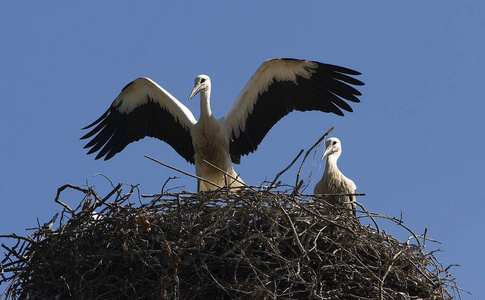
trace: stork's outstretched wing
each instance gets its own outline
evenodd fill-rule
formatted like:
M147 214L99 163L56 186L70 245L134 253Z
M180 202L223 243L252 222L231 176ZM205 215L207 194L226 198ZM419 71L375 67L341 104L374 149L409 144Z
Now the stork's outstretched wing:
M141 139L147 136L157 138L164 141L170 145L183 157L190 163L194 163L194 152L190 129L197 122L190 110L155 82L148 78L138 78L123 88L120 94L114 101L109 109L97 120L83 129L87 129L96 125L92 130L80 139L86 139L96 135L84 148L90 148L88 155L99 150L96 160L104 156L106 161L122 150L130 143Z
M343 115L342 109L352 113L352 109L344 100L355 102L361 102L357 97L362 94L350 85L362 85L364 83L348 75L359 75L359 72L342 67L312 61L292 59L274 59L264 62L252 77L221 120L225 123L226 133L230 141L230 151L233 162L238 163L241 155L245 155L256 150L258 146L269 130L283 117L294 110L303 111L318 110Z

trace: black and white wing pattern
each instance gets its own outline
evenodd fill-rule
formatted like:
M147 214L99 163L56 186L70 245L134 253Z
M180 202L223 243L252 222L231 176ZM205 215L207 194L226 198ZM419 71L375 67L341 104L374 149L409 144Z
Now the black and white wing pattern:
M155 82L148 78L138 78L125 86L107 111L97 120L83 129L94 128L80 139L87 139L93 137L84 148L92 148L87 152L90 154L99 151L96 157L98 159L104 157L106 161L124 149L129 144L147 136L157 138L167 143L189 162L194 164L194 150L190 130L197 121L189 109Z
M362 94L351 85L361 86L365 84L351 76L360 75L359 72L343 67L312 61L292 59L271 59L262 64L246 85L222 119L225 125L230 143L230 152L234 163L238 163L241 155L245 155L256 150L261 141L272 127L283 117L294 110L301 111L307 111L316 110L343 116L342 110L352 112L352 108L345 100L352 102L361 102L357 97Z

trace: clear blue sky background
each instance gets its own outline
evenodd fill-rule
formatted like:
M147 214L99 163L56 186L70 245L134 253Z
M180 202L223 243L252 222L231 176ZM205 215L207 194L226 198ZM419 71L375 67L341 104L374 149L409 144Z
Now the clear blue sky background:
M408 1L396 4L385 1L245 1L241 2L133 1L67 3L63 2L4 2L0 11L0 184L1 192L0 233L28 234L25 229L47 221L61 208L53 202L58 187L64 184L95 185L101 196L109 190L109 182L93 174L102 173L115 182L139 183L142 194L156 193L168 177L181 175L143 158L147 154L193 174L195 170L164 143L150 138L133 144L109 161L96 161L85 153L81 128L98 118L128 82L140 76L151 77L189 107L198 118L199 102L187 100L196 75L206 73L212 78L212 110L220 118L263 60L278 57L302 58L341 65L361 71L360 79L366 83L360 104L353 104L354 112L342 117L316 112L292 113L277 124L262 142L258 151L244 158L236 170L248 184L259 185L265 178L270 180L292 160L301 148L309 148L330 126L336 126L333 135L341 139L343 146L339 167L368 196L359 198L368 210L397 217L402 213L406 225L419 235L427 228L429 237L441 241L440 245L430 245L429 251L439 248L438 258L444 265L461 264L451 270L459 285L474 294L462 293L463 299L485 299L484 220L484 139L485 1ZM380 226L404 240L409 236L394 224L382 222ZM66 192L61 200L74 206L83 198L80 193ZM195 191L195 181L184 177L170 184ZM317 162L308 193L321 176L323 165ZM297 170L294 166L282 180L293 185Z

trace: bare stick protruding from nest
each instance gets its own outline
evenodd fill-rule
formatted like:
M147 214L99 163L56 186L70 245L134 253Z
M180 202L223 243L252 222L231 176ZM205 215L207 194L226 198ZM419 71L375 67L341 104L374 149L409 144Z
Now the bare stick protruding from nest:
M298 192L301 187L303 183L304 182L300 182L300 175L304 164L308 156L314 148L318 145L333 131L334 127L331 127L312 147L307 151L300 166L300 168L297 174L295 185L295 187L293 193L298 193Z
M276 182L282 174L284 174L298 159L304 151L304 149L301 149L299 153L288 166L276 175L276 176L269 186L267 190L268 190L272 189L275 185Z
M188 176L192 177L210 184L215 186L219 188L221 188L222 187L206 179L192 174L179 169L171 166L160 161L147 155L144 155L145 157L162 165L166 167L181 173Z
M225 178L229 177L230 178L233 180L231 183L226 186L230 186L233 182L237 182L244 185L246 188L250 188L247 184L240 180L239 179L239 173L237 177L235 177L228 173L224 170L216 166L208 161L204 159L203 158L203 162L214 168L225 175Z
M62 206L68 211L70 212L73 217L75 214L75 210L71 209L68 205L60 201L59 199L61 192L67 188L71 188L82 192L86 194L90 193L89 192L89 189L85 189L71 184L66 184L57 189L57 194L54 201Z

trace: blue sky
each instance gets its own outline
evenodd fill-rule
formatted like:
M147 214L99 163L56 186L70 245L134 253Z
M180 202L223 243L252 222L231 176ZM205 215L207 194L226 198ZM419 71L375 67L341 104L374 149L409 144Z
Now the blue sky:
M157 193L168 177L181 175L143 158L145 154L191 173L195 170L168 145L155 139L146 139L133 144L109 161L97 161L83 149L82 128L99 117L128 82L142 76L150 77L189 107L198 118L199 100L188 101L194 77L202 73L212 76L212 109L215 117L221 117L263 60L278 57L302 58L345 66L363 72L362 103L353 105L354 112L342 117L316 112L292 113L277 124L264 139L257 152L245 157L235 169L248 184L258 185L265 179L270 180L290 162L302 148L308 149L329 127L336 126L333 135L342 141L343 153L339 161L339 168L358 185L357 191L368 195L358 199L370 211L397 217L402 214L405 224L418 234L427 228L429 237L441 241L440 245L429 244L429 251L439 248L438 258L444 265L461 264L451 270L459 285L473 294L462 293L462 299L485 299L483 288L485 263L483 259L485 194L483 190L485 109L483 95L485 60L485 2L406 1L398 4L385 1L321 1L317 2L259 1L229 2L147 1L135 4L127 1L70 3L6 2L0 12L0 187L2 191L0 215L0 233L28 234L26 230L50 219L60 207L53 202L58 187L68 183L76 185L95 185L101 196L110 189L109 183L95 173L102 173L115 182L139 183L142 194ZM408 235L393 224L382 221L381 228L405 240ZM83 198L80 193L66 192L61 200L75 206ZM183 177L171 184L195 191L195 180ZM324 166L317 161L308 193L320 178ZM298 170L294 166L282 179L292 185ZM308 162L307 177L311 166Z

